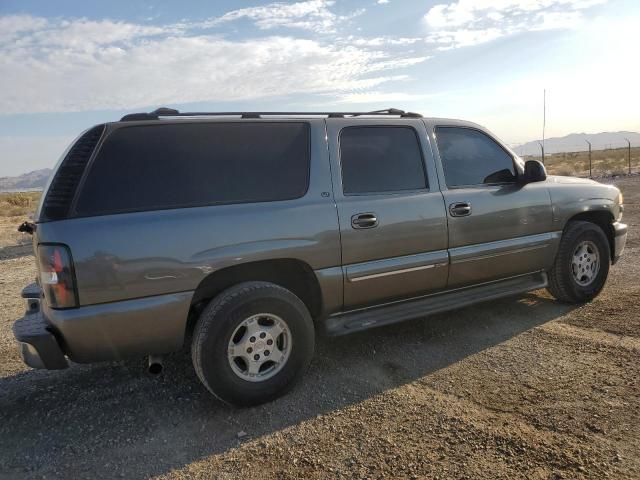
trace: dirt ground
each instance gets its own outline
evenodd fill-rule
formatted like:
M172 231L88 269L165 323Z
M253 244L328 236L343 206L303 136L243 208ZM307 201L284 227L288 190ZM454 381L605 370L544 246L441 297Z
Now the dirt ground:
M143 358L117 363L75 366L63 371L33 371L21 364L10 326L24 311L19 292L36 274L29 246L20 245L22 235L12 232L21 218L0 218L0 478L219 478L223 479L316 478L567 479L640 478L640 199L640 177L609 179L623 189L630 232L625 258L613 268L606 289L594 302L577 308L557 303L544 291L344 337L319 339L316 357L302 383L287 396L268 405L241 410L220 404L198 382L185 351L165 359L165 373L158 377L147 376Z

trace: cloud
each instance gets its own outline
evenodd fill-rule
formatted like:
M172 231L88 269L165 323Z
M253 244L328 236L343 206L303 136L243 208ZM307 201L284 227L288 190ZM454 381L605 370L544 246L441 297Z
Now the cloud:
M111 45L136 39L155 36L177 31L175 27L162 27L138 25L124 22L114 22L109 20L97 21L91 21L86 19L55 21L50 21L40 18L33 18L34 23L38 22L39 28L19 37L14 39L14 48L39 48L45 46L50 49L57 48L65 48L75 50L90 50L102 45Z
M391 3L390 2L390 0L377 0L377 4L382 5Z
M308 0L295 3L273 3L263 6L243 8L228 12L221 16L201 23L203 27L213 26L243 19L251 20L259 28L265 30L280 28L293 28L309 30L320 33L334 33L337 25L364 12L364 9L357 10L350 15L340 16L333 13L329 8L336 3L332 0Z
M459 0L446 4L438 4L431 8L423 18L431 31L427 38L428 43L434 43L442 50L479 44L518 32L532 31L574 27L583 19L582 11L599 4L606 3L607 0Z
M375 88L403 77L399 70L425 61L428 56L361 46L351 42L322 41L277 34L243 40L233 40L215 32L204 31L203 27L184 24L152 26L106 20L98 22L82 19L63 19L47 20L36 17L0 17L0 24L14 25L13 30L1 30L8 40L0 42L0 110L4 114L61 111L81 111L107 109L131 109L155 105L254 99L302 94L342 95ZM256 21L269 18L300 18L303 10L286 10L287 15L277 16L272 13L251 17Z
M47 20L42 18L33 17L29 15L12 15L0 17L0 44L9 43L21 35L26 33L35 31L42 28L48 24Z
M430 99L436 96L435 94L420 94L401 92L386 92L374 90L370 90L368 91L356 92L339 95L335 103L360 104L371 104L397 102L414 102L420 100Z
M381 37L358 37L350 36L345 39L346 42L359 47L372 47L395 46L405 46L414 44L423 41L423 38L419 37L393 37L389 36Z
M468 29L446 30L436 32L428 36L428 42L438 44L441 50L475 45L487 42L501 37L508 34L504 29L496 28L488 28L484 29Z

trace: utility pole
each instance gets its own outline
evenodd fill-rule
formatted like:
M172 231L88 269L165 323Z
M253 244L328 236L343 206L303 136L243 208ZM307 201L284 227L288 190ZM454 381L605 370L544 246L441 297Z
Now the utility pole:
M628 144L628 173L630 176L631 172L631 143L629 139L627 138L625 138Z
M592 147L591 142L585 139L585 141L588 145L589 149L589 177L592 178Z

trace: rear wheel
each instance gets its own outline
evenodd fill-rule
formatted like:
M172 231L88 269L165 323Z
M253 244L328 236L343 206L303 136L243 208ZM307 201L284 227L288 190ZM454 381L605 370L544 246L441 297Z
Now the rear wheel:
M604 287L608 274L610 262L610 247L605 234L600 227L592 223L583 221L576 221L568 224L562 237L557 255L553 266L549 272L549 283L548 290L559 300L569 303L581 303L589 301L596 297Z
M306 306L299 298L289 291L275 284L264 282L246 282L228 289L212 300L202 313L195 328L192 344L192 359L197 375L210 392L225 402L241 406L255 405L275 399L290 389L306 368L313 354L314 346L314 326Z

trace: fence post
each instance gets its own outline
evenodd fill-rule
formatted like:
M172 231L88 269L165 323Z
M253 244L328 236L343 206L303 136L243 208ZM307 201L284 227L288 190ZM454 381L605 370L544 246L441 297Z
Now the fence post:
M588 144L589 150L589 178L592 178L592 149L591 142L587 140L584 141Z
M628 144L628 173L630 176L631 172L631 143L629 139L627 138L625 138Z

